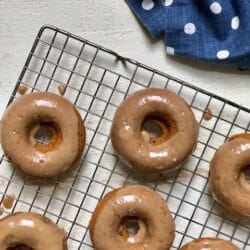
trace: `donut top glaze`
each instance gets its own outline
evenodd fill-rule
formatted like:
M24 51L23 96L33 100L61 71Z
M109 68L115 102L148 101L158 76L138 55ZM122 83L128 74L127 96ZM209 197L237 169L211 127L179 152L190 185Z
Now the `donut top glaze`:
M250 183L249 176L245 176L244 172L244 168L242 172L240 175L240 181L242 185L249 189L249 194L250 192ZM248 140L250 144L250 133L240 133L242 134L237 134L232 136L227 140L230 141L237 139L241 139ZM250 162L247 158L246 161L245 166L243 166L243 168L245 167L246 172L245 172L246 174L249 173L250 169ZM245 147L245 148L249 148L246 144ZM243 147L244 149L244 146Z
M250 217L250 186L248 181L245 175L245 170L249 169L250 157L250 145L249 134L240 134L232 137L228 140L221 146L219 148L215 154L211 162L209 177L209 181L212 192L214 197L218 201L229 211L244 217Z
M237 247L228 241L223 240L218 238L201 238L192 241L188 243L179 250L240 250Z
M106 194L101 201L101 202L98 203L95 209L95 211L93 215L89 224L89 229L90 233L93 237L94 234L94 231L96 222L96 218L97 219L99 215L102 210L102 209L109 200L113 197L114 197L115 193L119 190L120 190L120 188L116 188L118 189L115 189Z
M231 141L237 138L241 138L250 140L250 133L239 133L241 134L237 134L232 136L228 138L228 141Z
M144 249L152 250L151 249L167 250L173 241L174 235L174 227L173 220L166 205L161 197L148 188L138 185L131 185L111 191L99 202L93 214L89 226L90 236L96 250L103 249L103 250L116 249L127 250ZM131 235L128 230L127 225L134 222L137 223L139 229L137 233ZM156 208L152 209L152 204L157 204Z
M66 241L66 232L63 230L58 228L57 225L47 218L31 212L29 213L20 212L7 216L0 220L0 249L10 249L7 247L13 247L17 245L24 245L36 250L46 250L44 249L53 250L67 250Z
M197 140L199 128L198 124L192 111L185 101L180 97L174 93L165 89L150 88L136 91L122 103L118 108L115 114L111 130L111 137L112 143L121 158L128 162L127 166L132 166L137 170L150 173L158 173L167 171L173 169L187 158L195 147ZM146 121L153 121L162 129L162 135L158 138L151 138L143 126Z
M63 172L74 163L74 161L81 152L81 148L78 143L84 145L85 133L81 118L79 114L71 103L67 100L56 94L46 92L37 92L20 97L7 108L3 116L1 127L2 145L6 155L10 157L11 152L11 161L16 165L23 166L22 171L30 173L32 168L34 172L34 176L39 176L45 171L43 175L48 176L55 175L58 171ZM52 135L48 145L37 144L34 136L39 129L44 123Z

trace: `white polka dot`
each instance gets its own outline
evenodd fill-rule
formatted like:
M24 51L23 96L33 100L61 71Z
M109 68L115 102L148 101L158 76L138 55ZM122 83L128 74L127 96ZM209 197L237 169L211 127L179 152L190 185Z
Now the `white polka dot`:
M142 3L142 8L145 10L150 10L154 7L154 3L153 0L143 0Z
M240 24L240 20L238 16L234 16L236 17L232 18L231 25L232 29L237 30L238 29Z
M165 6L169 6L173 4L173 0L165 0Z
M223 60L221 59L225 59L229 57L230 56L230 52L227 50L221 50L217 52L217 58Z
M217 2L213 2L210 6L210 10L215 14L220 14L222 11L222 9L221 5Z
M175 49L173 47L167 46L166 49L167 54L172 55L176 54L175 53Z
M187 34L191 35L195 33L196 32L196 28L195 24L191 23L187 23L184 27L184 32Z

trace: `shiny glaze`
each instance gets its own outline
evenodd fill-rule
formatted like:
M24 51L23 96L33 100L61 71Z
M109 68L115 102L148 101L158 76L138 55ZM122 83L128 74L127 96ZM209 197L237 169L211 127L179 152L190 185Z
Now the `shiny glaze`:
M17 88L19 89L17 90L20 95L23 95L27 92L28 88L28 87L24 85L21 85Z
M66 90L66 86L64 84L60 84L58 87L58 92L59 92L61 96L63 96Z
M32 212L28 213L21 212L23 213L16 213L6 217L0 220L0 249L4 250L10 247L17 245L25 245L33 249L38 250L46 250L44 249L53 250L67 250L66 241L66 233L64 230L60 229L49 219Z
M138 91L129 97L120 105L115 114L111 130L111 138L113 146L122 158L137 170L150 173L160 173L168 171L174 168L185 160L195 147L198 135L198 126L193 113L184 100L175 94L165 89L150 88ZM165 131L163 137L158 138L155 142L142 130L142 126L146 119L152 117L165 122L167 124L171 124L170 126L160 123L161 128L170 127L171 134Z
M208 121L212 119L213 115L211 109L207 108L204 113L203 118L204 120Z
M2 202L2 206L7 209L8 209L12 208L15 198L15 196L13 195L6 195L3 200Z
M228 138L228 142L229 141L233 140L237 138L241 138L250 140L250 133L239 133L241 134L237 134L232 136Z
M241 216L250 216L250 185L244 176L243 172L246 167L249 166L250 160L250 140L243 137L236 137L232 140L226 141L217 151L214 156L211 165L209 179L210 186L214 195L219 202L228 210L233 213L237 214Z
M2 141L2 146L6 154L11 160L13 164L21 169L26 173L34 176L47 177L56 175L68 169L76 160L80 155L83 149L85 140L85 131L83 123L79 114L69 101L56 94L39 92L26 95L18 99L8 107L3 116L1 129ZM39 147L35 142L34 135L36 128L40 123L49 123L54 124L57 128L57 136L52 144L48 144L47 148L44 146Z
M237 247L230 242L222 239L216 238L201 238L192 241L183 246L180 250L239 250Z
M149 250L153 249L162 250L168 250L170 247L174 238L174 222L166 205L161 197L152 190L146 187L138 185L131 185L111 191L99 202L92 216L89 227L92 241L96 250L108 250L112 249L131 250L138 250L142 249ZM129 235L123 224L123 220L135 220L138 222L139 228L138 232L134 235ZM152 204L157 204L153 210L152 208Z

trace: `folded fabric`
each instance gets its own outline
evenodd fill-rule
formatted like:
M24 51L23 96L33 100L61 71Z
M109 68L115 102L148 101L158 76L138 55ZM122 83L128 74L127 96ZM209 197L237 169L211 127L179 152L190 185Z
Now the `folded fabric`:
M250 1L248 0L165 0L127 0L129 5L152 35L154 37L164 36L167 53L173 55L179 55L217 63L229 64L243 68L250 68Z

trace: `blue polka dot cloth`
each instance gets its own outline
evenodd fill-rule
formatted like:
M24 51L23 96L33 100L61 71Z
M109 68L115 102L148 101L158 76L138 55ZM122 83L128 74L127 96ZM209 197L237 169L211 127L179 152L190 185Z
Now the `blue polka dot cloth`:
M243 69L250 68L250 0L159 0L127 0L128 4L152 35L154 37L164 37L166 46L166 52L171 55L179 55L207 61L211 62L228 64L239 67Z

